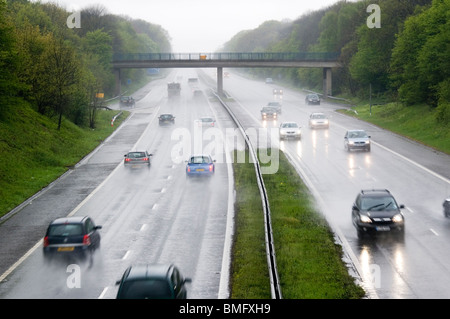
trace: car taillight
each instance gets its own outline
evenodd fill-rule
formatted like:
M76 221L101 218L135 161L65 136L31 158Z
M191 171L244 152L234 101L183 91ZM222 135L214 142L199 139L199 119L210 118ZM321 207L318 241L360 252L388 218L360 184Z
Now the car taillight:
M84 235L83 240L83 245L90 245L91 243L89 235Z
M45 236L43 242L43 246L46 247L49 245L48 236Z
M191 171L190 167L188 167L187 170L189 173Z
M128 158L126 158L125 161L128 162L131 160Z
M213 164L209 165L209 171L212 172L213 170L213 165L211 165Z
M146 157L142 159L144 160L142 161L146 161L150 160Z

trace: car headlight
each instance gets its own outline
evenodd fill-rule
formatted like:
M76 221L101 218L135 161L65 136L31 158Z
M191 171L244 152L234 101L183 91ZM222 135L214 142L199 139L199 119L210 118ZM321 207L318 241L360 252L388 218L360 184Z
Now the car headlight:
M360 215L360 221L363 223L371 223L372 221L369 217L364 215Z
M349 141L350 146L351 145L354 145L354 141Z
M403 221L403 217L402 214L395 214L397 215L393 216L392 221L396 223L401 222Z

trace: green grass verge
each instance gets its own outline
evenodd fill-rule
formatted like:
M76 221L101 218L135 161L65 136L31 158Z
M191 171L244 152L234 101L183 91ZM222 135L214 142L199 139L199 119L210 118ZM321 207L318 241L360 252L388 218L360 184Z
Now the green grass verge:
M333 235L325 219L315 208L312 196L295 170L281 151L279 169L275 174L267 174L263 176L270 204L277 265L280 279L283 298L288 299L361 299L365 294L362 288L355 283L342 259L342 247L335 243ZM254 167L252 163L234 164L236 191L236 233L233 250L231 298L270 298L270 290L264 242L264 220L259 192L256 182Z
M114 127L110 126L111 118L118 112L114 111L99 111L95 129L81 128L68 121L63 121L61 129L57 130L57 121L41 115L24 104L16 106L0 124L0 187L0 217L4 215L40 190L48 185L60 176L98 146L105 138L109 136L126 117L126 115L120 116L116 121Z
M450 154L450 123L441 124L436 121L436 109L430 107L426 105L404 106L398 103L389 103L382 105L373 105L370 114L370 105L366 104L359 105L354 108L357 114L351 111L347 111L341 110L340 112L353 116L381 127L429 146L437 150Z

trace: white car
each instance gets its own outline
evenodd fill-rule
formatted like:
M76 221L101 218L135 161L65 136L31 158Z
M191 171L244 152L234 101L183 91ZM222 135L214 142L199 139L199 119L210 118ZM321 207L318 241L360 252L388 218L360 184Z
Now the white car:
M287 138L301 139L301 129L299 125L295 122L284 122L280 124L279 131L279 135L280 139L289 139Z
M316 128L320 127L329 128L329 120L324 113L313 113L310 115L309 122L309 127L312 128Z

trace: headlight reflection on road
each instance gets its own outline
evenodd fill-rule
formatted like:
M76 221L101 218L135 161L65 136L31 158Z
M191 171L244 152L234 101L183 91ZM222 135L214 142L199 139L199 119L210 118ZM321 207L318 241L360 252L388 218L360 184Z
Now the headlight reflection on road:
M367 246L363 246L361 250L359 260L360 258L360 263L362 271L362 275L365 282L371 284L375 288L381 288L381 270L379 265L371 263L372 259L369 250Z
M355 161L354 157L353 155L349 155L348 158L348 165L349 173L351 177L354 177Z
M303 154L302 145L301 141L297 141L296 150L297 155L301 158L302 158L302 152Z

